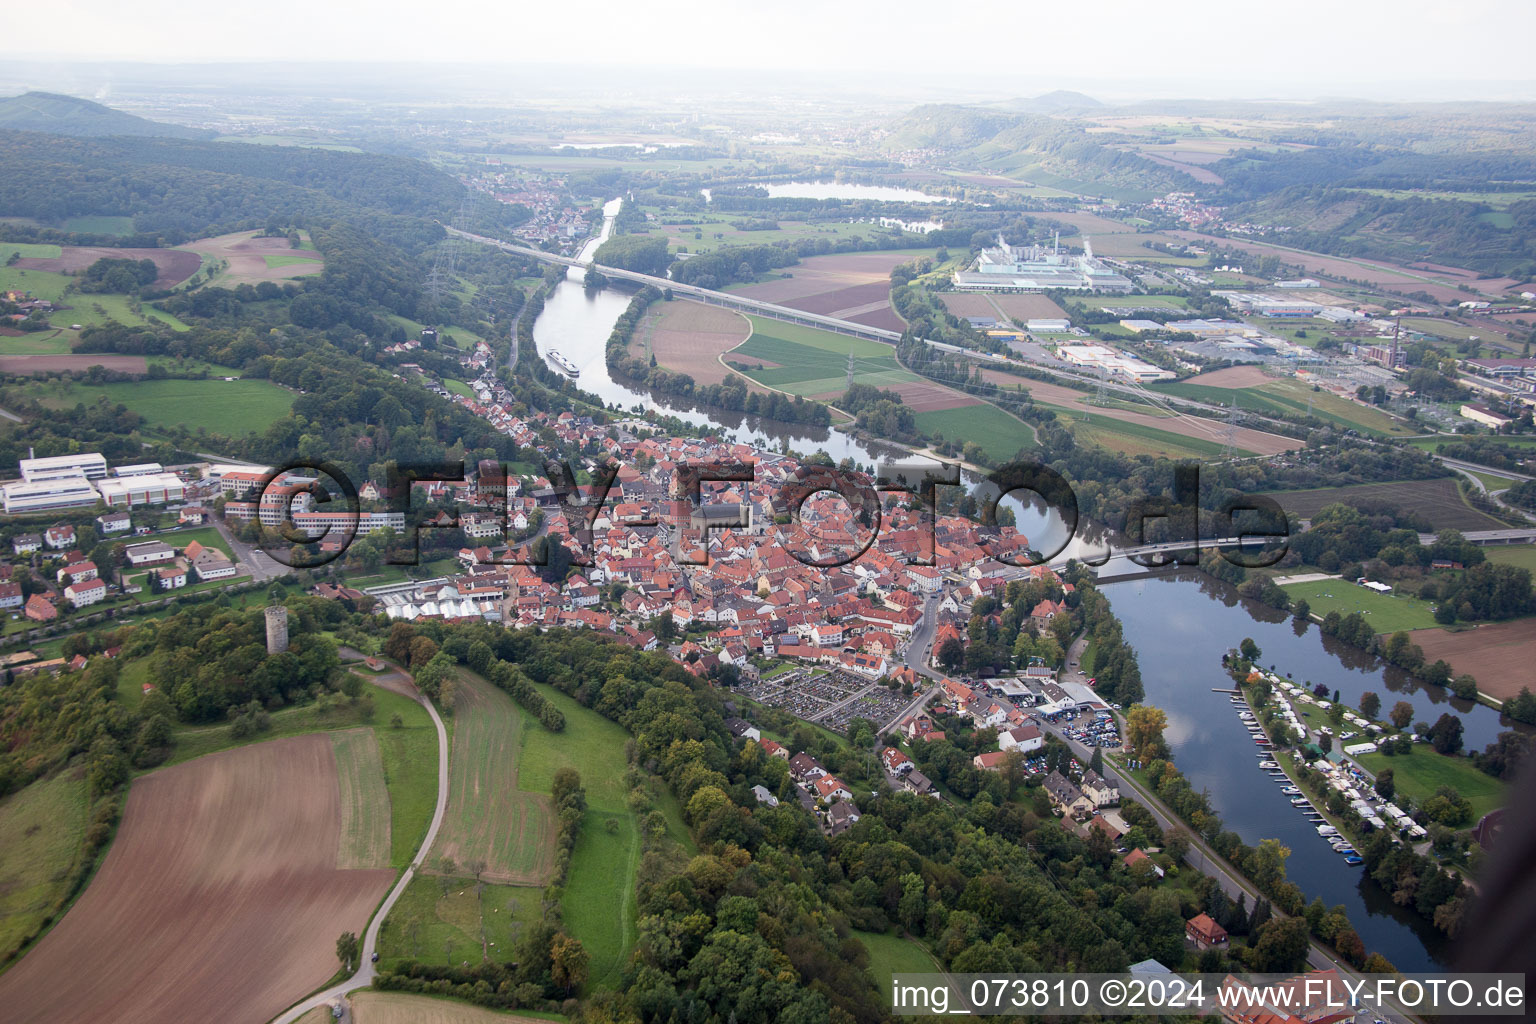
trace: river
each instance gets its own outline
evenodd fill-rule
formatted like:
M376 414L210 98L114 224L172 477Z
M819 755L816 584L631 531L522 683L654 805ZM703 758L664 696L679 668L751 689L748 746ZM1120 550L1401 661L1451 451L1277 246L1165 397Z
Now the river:
M1166 736L1176 763L1197 790L1204 789L1227 826L1250 845L1275 837L1292 850L1286 876L1300 886L1309 900L1320 896L1327 907L1342 904L1368 950L1380 951L1402 971L1429 971L1444 963L1450 942L1417 913L1401 908L1359 868L1348 867L1281 792L1281 786L1257 767L1257 750L1226 696L1210 690L1233 685L1220 664L1222 654L1249 636L1261 647L1260 663L1296 680L1340 689L1344 704L1355 708L1362 692L1373 689L1381 698L1384 710L1403 699L1415 706L1415 720L1433 721L1446 710L1461 715L1466 746L1481 748L1501 731L1497 713L1482 705L1450 698L1444 690L1419 684L1402 672L1285 614L1238 596L1232 587L1200 574L1180 573L1101 585L1123 626L1125 640L1137 650L1147 702L1168 713Z
M1232 588L1195 573L1103 584L1128 641L1138 653L1148 702L1164 709L1169 718L1168 738L1177 764L1197 789L1205 789L1229 828L1254 846L1263 838L1278 838L1292 850L1286 873L1311 899L1320 895L1328 907L1342 903L1368 949L1380 951L1402 970L1430 970L1444 959L1447 941L1417 914L1399 907L1358 869L1346 866L1257 766L1256 749L1224 695L1210 693L1212 687L1231 686L1220 665L1221 654L1249 635L1263 648L1261 662L1297 679L1340 689L1346 704L1356 706L1363 690L1376 690L1386 709L1401 698L1415 705L1415 720L1433 721L1447 709L1463 717L1466 747L1482 748L1500 732L1497 714L1486 707L1450 698L1446 691L1417 684L1405 674L1272 609L1239 598ZM693 425L714 427L720 436L769 450L789 449L802 455L819 451L866 466L906 454L898 448L863 442L842 432L781 423L682 404L668 396L641 392L614 380L606 368L605 346L614 324L632 296L612 288L592 293L582 286L583 271L574 268L549 297L532 333L541 356L554 348L580 366L579 386L621 409L675 416ZM1059 548L1066 535L1059 519L1040 504L1004 499L1037 549ZM1084 522L1063 553L1101 562L1106 533L1096 524ZM582 249L584 261L610 235L620 200L606 204L603 232ZM974 486L981 478L968 472L963 478Z
M616 408L645 414L673 416L695 426L714 428L720 437L768 450L789 450L803 456L822 451L839 462L847 458L864 468L910 456L906 449L861 439L839 430L780 422L699 405L615 380L606 366L606 344L616 321L632 301L632 294L612 287L593 291L584 287L585 270L572 268L546 299L545 308L533 326L534 343L542 358L555 350L579 367L578 386ZM1065 555L1087 558L1104 551L1103 531L1088 523L1069 539L1060 518L1024 493L1006 496L1001 504L1013 510L1019 528L1048 551L1061 549ZM582 247L578 258L588 262L599 245L610 236L622 199L614 199L605 204L602 231ZM983 482L981 476L966 471L962 476L972 488Z

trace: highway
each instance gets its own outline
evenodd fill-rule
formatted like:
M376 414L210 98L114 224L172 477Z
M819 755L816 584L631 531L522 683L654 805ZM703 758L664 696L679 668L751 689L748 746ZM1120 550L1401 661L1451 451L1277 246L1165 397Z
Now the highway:
M415 875L435 839L445 813L449 793L448 740L444 723L431 701L417 691L411 677L397 666L390 665L391 671L373 681L380 686L386 679L395 684L391 689L397 692L414 693L416 701L427 710L433 721L438 737L438 787L436 804L429 828L413 860L371 918L360 944L359 965L351 977L312 995L291 1007L273 1020L272 1024L290 1024L317 1007L328 1005L333 1000L344 999L348 992L371 985L377 973L373 960L382 924ZM360 652L345 648L341 652L348 657L362 657Z
M1528 481L1536 479L1535 477L1508 470L1495 468L1431 453L1431 456L1449 468L1466 472L1477 472L1504 477L1520 481Z
M450 227L444 227L449 233L479 243L495 247L507 252L580 269L594 269L606 277L669 290L675 295L723 307L741 310L788 322L801 324L855 337L894 344L902 337L899 333L867 326L841 319L812 313L743 296L676 282L669 279L580 260L461 231Z
M625 270L514 244L444 226L450 234L511 253L570 267L595 270L607 277L669 290L674 294L710 304L749 312L788 322L801 324L855 337L895 344L901 337L900 333L867 326L839 318L817 314L740 295L678 283L666 278ZM1119 383L1054 367L1045 367L1030 363L1031 367L1061 378L1119 394L1158 407L1176 406L1202 411L1225 418L1229 413L1228 408L1191 399L1152 393L1137 385ZM936 349L993 364L1008 364L1001 355L928 340L928 345ZM1285 424L1249 410L1243 410L1243 420L1278 427ZM1020 382L1027 387L1029 378L1020 377Z

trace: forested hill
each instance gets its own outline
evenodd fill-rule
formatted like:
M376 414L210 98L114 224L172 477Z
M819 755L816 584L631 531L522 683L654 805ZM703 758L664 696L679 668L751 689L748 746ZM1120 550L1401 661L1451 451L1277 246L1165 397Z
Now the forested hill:
M346 218L412 252L442 236L437 221L450 222L458 215L467 190L451 176L423 162L402 157L300 148L174 139L120 137L89 139L0 130L0 217L26 217L54 227L71 217L98 215L132 217L136 236L124 244L179 244L197 237L261 225L273 218L285 223ZM492 235L527 218L525 209L472 196L472 225Z
M81 137L120 136L147 136L190 139L205 139L213 137L210 131L153 121L85 99L58 94L33 91L19 96L0 98L0 129L33 131Z
M1023 175L1049 182L1053 176L1096 191L1131 190L1145 194L1141 198L1194 185L1188 176L1116 146L1117 138L1110 134L1087 136L1078 125L1038 114L1014 113L950 104L923 105L890 123L882 146L889 151L935 150L998 173Z
M1287 245L1350 256L1370 257L1408 262L1427 258L1490 274L1528 278L1536 275L1536 200L1513 201L1502 211L1487 203L1409 195L1393 198L1358 189L1294 186L1230 209L1231 218L1289 228L1283 239Z

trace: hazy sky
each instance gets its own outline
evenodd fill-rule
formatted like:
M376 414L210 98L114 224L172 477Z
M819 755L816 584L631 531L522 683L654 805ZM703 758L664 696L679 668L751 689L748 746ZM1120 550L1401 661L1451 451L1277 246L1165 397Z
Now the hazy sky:
M1056 76L1078 88L1097 82L1198 82L1212 96L1243 94L1319 95L1355 84L1424 81L1488 83L1532 79L1528 57L1536 26L1536 4L1528 0L1291 0L1278 3L1123 0L981 0L977 2L792 0L764 3L588 0L564 4L523 0L369 0L272 0L243 4L196 4L183 0L55 0L9 6L1 49L15 57L193 62L208 60L478 61L638 64L684 67L823 69L971 75L996 83Z

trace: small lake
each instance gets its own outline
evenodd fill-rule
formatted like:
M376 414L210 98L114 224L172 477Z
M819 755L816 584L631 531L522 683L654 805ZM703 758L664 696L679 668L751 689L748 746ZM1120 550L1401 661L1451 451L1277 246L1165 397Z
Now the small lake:
M789 182L785 183L758 185L767 191L770 198L787 198L853 200L864 200L911 203L953 203L953 198L930 195L916 190L891 186L881 186L835 182ZM712 189L700 189L707 202L712 201Z

